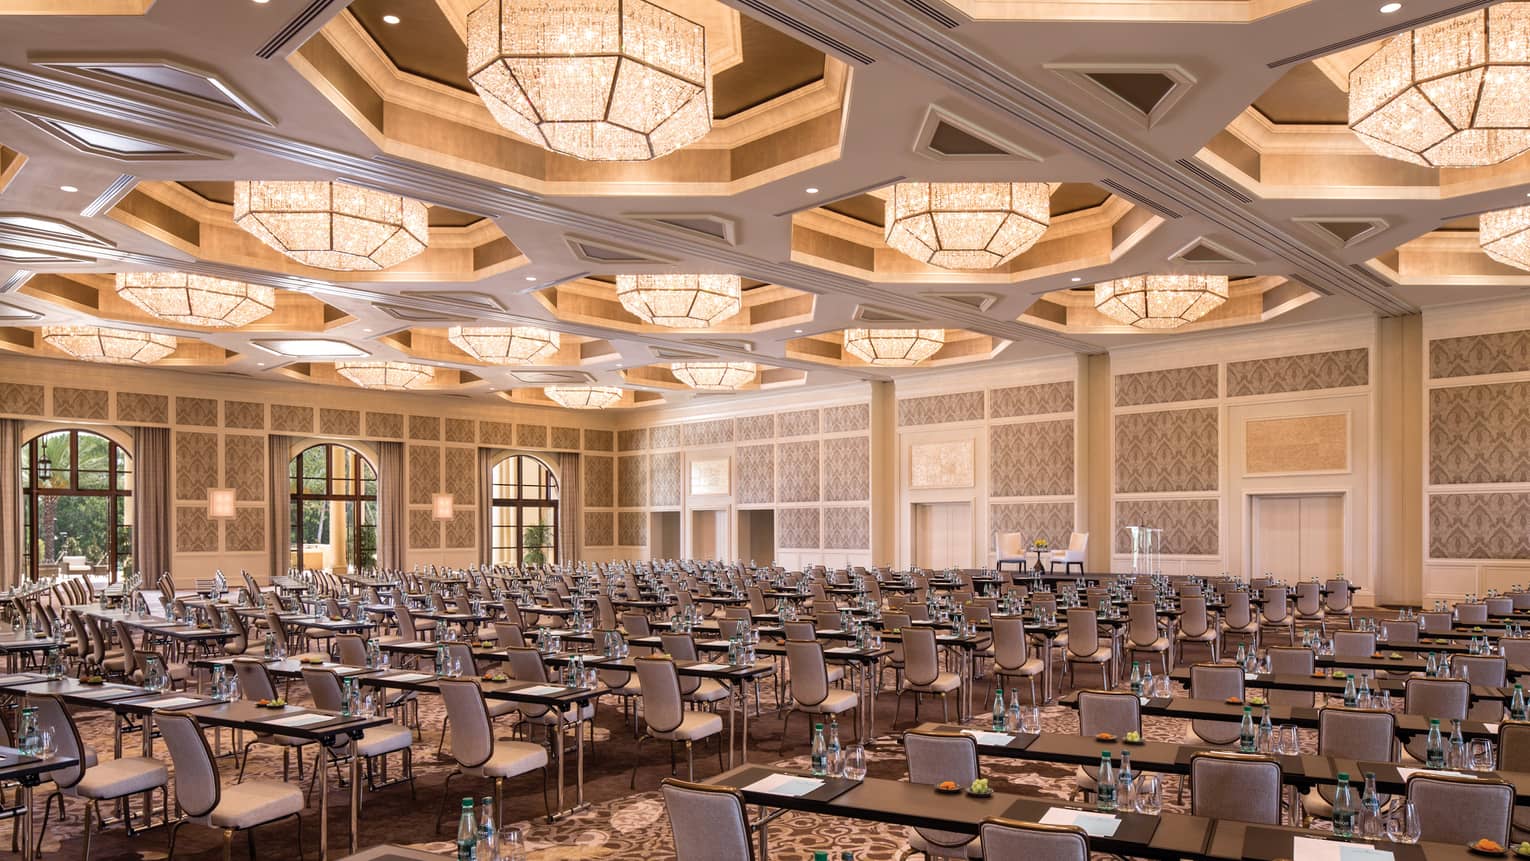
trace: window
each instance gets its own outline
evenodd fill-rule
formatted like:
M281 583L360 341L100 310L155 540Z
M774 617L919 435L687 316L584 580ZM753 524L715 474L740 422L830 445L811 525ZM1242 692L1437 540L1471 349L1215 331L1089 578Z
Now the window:
M362 568L371 568L377 565L377 483L375 469L357 451L341 445L321 444L305 449L290 462L289 473L291 547L290 566L357 573Z
M492 471L492 563L522 566L557 562L556 546L558 525L558 484L550 468L542 461L527 455L514 455L497 462Z
M131 567L131 516L132 460L125 450L104 436L83 429L46 432L21 446L23 494L23 565L34 576L71 573L104 576L114 581Z

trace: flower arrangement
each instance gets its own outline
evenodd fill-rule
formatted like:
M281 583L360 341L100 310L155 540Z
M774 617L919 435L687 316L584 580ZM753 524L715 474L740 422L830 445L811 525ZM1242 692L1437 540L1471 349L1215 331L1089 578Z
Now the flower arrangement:
M1032 541L1032 548L1038 550L1045 550L1049 548L1049 543L1047 539L1043 538L1037 538Z

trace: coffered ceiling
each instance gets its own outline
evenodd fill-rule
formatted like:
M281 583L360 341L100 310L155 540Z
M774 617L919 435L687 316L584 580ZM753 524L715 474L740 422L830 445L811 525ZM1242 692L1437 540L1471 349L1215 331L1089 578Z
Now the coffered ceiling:
M712 131L697 143L649 163L591 162L549 152L503 129L467 82L466 18L480 0L0 0L0 333L0 350L58 357L37 335L41 324L100 322L179 336L181 347L161 365L346 385L332 361L357 356L434 363L438 390L542 404L541 384L590 381L627 387L626 407L689 399L668 363L711 358L757 362L749 392L915 375L964 363L1001 362L1320 319L1412 313L1427 306L1518 295L1530 274L1490 260L1477 246L1477 213L1522 204L1530 187L1530 158L1471 170L1424 168L1374 155L1346 126L1348 74L1389 35L1489 3L1407 0L1397 13L1380 13L1380 0L794 0L666 0L662 5L706 27L714 87ZM383 271L340 273L306 267L275 252L233 224L233 181L247 179L337 179L418 199L429 205L430 248ZM1051 225L1035 245L992 271L953 271L917 262L883 243L886 189L902 180L1048 182ZM114 294L113 274L141 270L182 270L279 288L272 316L237 330L164 324ZM1170 333L1131 330L1094 311L1090 284L1149 271L1229 275L1228 301L1203 319ZM618 273L729 272L743 276L743 312L709 329L675 330L643 323L615 299ZM558 351L532 367L486 366L449 342L450 325L539 324L563 334ZM841 330L851 327L945 328L945 348L916 368L874 368L842 350Z

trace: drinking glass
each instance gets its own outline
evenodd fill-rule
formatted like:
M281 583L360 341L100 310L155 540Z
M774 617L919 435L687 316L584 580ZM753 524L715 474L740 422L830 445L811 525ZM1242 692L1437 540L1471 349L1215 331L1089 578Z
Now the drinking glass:
M1155 774L1142 774L1137 779L1134 793L1133 804L1136 811L1143 814L1152 815L1158 815L1162 807L1162 787L1161 778Z
M848 779L859 781L864 780L867 770L866 757L864 747L860 744L854 744L845 749L844 758L843 776Z
M1300 740L1299 727L1294 724L1282 727L1280 734L1281 738L1279 747L1282 754L1289 755L1298 755L1300 751Z
M1404 801L1396 809L1392 815L1388 818L1386 826L1386 833L1388 841L1412 844L1419 842L1421 835L1421 824L1418 820L1416 811L1413 803Z
M1026 733L1035 734L1042 732L1042 725L1039 707L1035 706L1021 708L1021 730Z
M522 833L518 827L506 826L499 829L499 861L526 861L527 857L526 843Z
M50 758L56 755L58 751L55 729L53 725L49 725L40 731L40 755L44 758Z
M1468 763L1471 770L1478 772L1492 772L1495 768L1495 759L1493 743L1490 739L1481 738L1471 740L1468 744Z

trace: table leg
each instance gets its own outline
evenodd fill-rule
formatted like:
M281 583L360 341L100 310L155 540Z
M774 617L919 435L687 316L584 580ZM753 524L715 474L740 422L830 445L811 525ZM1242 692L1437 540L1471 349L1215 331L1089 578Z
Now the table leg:
M749 736L748 688L751 682L741 682L739 699L742 717L741 719L742 729L740 737L740 764L747 763L747 743Z
M557 740L555 753L557 761L557 774L556 787L557 809L549 818L549 822L556 821L562 817L565 803L564 766L566 738L566 715L562 709L557 714Z
M349 853L354 854L358 851L359 831L359 811L361 799L361 772L360 763L361 757L353 740L351 762L351 789L350 834Z
M1044 635L1043 654L1044 663L1043 670L1043 704L1049 704L1053 702L1053 659L1052 650L1055 640L1055 634L1049 632Z
M33 828L33 786L25 782L22 787L22 801L24 808L21 815L22 841L21 857L23 861L32 861L36 848L32 838Z
M320 826L319 861L328 861L328 843L329 797L327 777L324 773L324 765L322 753L318 760L320 773L314 776L320 796ZM299 757L304 756L299 747Z
M730 708L728 722L728 738L729 742L728 757L728 765L731 770L735 764L735 753L734 736L736 719L737 699L737 692L740 687L736 681L730 681L730 694L729 698Z
M584 721L580 720L575 725L576 757L576 796L575 807L581 809L584 805L583 790L584 768L584 749L582 737L584 730ZM589 723L589 731L593 740L594 724L593 713Z

